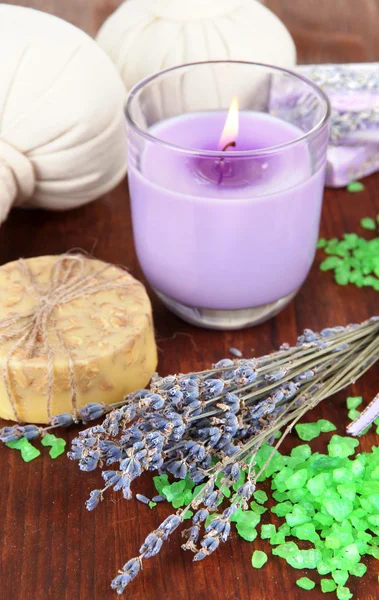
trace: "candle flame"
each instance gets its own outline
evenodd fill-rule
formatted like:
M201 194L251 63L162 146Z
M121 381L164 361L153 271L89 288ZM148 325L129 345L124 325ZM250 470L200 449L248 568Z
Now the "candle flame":
M234 143L234 146L238 137L239 125L239 105L237 96L234 96L230 105L226 121L219 143L219 150L224 150L228 146Z

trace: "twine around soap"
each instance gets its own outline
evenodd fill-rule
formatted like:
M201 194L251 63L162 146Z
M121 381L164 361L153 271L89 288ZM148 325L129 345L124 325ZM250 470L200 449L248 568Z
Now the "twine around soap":
M82 255L66 253L58 257L56 262L51 268L47 290L42 290L36 281L34 275L24 259L19 259L18 264L20 270L27 280L30 291L37 299L36 309L26 314L13 316L0 320L0 343L9 340L15 340L14 344L4 358L3 373L6 390L16 421L21 421L12 392L11 375L11 358L22 345L26 351L26 359L32 358L38 354L47 355L47 416L51 418L51 402L53 393L54 377L54 365L55 351L48 339L49 327L54 332L59 349L63 351L68 359L72 408L75 415L77 410L77 392L75 380L74 363L71 351L65 343L53 315L54 309L77 299L104 291L118 288L125 289L129 287L143 284L134 280L123 283L118 282L119 276L113 279L103 277L104 272L114 265L107 264L98 271L90 271L89 267L91 259Z

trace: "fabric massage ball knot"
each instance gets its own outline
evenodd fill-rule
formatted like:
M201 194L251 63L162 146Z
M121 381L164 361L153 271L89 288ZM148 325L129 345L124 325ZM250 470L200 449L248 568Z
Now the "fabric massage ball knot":
M31 197L35 191L36 181L33 164L28 157L8 143L0 137L0 223L4 221L11 206L15 202Z
M120 78L108 57L88 35L70 24L54 16L27 8L0 4L0 51L5 60L0 63L1 86L0 91L0 223L3 222L12 206L32 206L55 210L74 208L101 196L120 182L126 171L126 158L124 116L125 91Z
M256 0L126 0L105 22L98 33L97 40L115 64L128 90L145 77L161 70L187 63L226 60L258 62L291 69L296 63L296 49L291 35L277 16ZM213 109L220 95L210 69L204 80L205 91L188 78L182 84L183 107L191 103L191 93L209 96Z

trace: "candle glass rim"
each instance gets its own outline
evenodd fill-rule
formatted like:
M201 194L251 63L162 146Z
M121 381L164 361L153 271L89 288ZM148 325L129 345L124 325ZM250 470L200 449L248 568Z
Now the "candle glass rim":
M211 61L199 61L187 63L164 69L146 77L133 86L128 96L125 106L125 113L126 119L130 127L139 135L151 142L162 145L172 150L189 155L205 157L219 157L221 153L220 150L206 150L189 148L168 142L140 128L131 116L130 108L138 92L151 82L171 72L179 70L187 67L193 67L214 64L230 64L247 65L266 68L292 77L301 81L309 87L313 89L319 97L325 104L325 110L323 116L314 127L307 132L291 141L261 149L249 150L227 150L222 152L222 156L231 158L244 157L264 156L274 154L295 146L304 142L315 135L327 125L331 114L331 105L328 97L322 88L304 76L292 70L268 64L249 61L227 60L213 60Z

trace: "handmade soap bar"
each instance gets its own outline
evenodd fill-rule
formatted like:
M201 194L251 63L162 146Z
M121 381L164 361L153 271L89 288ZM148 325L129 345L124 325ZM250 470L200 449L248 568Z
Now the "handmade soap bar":
M0 417L27 422L46 423L51 416L65 412L72 412L89 402L115 403L121 400L123 395L146 386L156 368L157 357L150 302L143 285L122 269L78 255L48 256L13 262L0 267Z
M309 78L322 88L328 96L331 104L331 125L326 178L326 185L333 187L341 187L347 185L351 182L376 172L379 168L379 63L360 63L359 64L331 65L309 65L299 67L298 72ZM302 105L301 112L306 118L307 106L307 98L300 99Z

